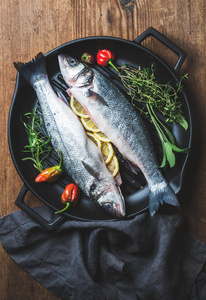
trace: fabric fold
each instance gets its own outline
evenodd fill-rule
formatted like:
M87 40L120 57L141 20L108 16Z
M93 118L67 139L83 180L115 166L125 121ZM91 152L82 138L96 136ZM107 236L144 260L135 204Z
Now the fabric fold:
M147 211L129 220L88 222L84 221L67 220L53 231L48 231L21 210L10 214L0 219L0 237L2 245L7 253L11 256L14 261L41 283L55 295L61 299L82 300L110 300L161 299L165 300L206 299L206 277L202 270L204 264L206 260L206 244L186 234L184 228L184 221L180 214L172 215L165 215L158 212L152 219ZM47 221L52 219L53 211L47 207L35 208Z

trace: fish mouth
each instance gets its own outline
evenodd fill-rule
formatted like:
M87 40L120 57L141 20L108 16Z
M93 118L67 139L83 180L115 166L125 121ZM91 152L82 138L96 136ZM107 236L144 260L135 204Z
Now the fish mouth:
M90 85L93 79L93 71L89 69L88 68L87 64L83 62L79 62L82 66L77 73L73 76L67 72L67 67L68 69L69 65L68 61L72 59L78 62L79 61L74 58L65 54L59 54L58 57L58 59L60 70L65 81L70 88L73 87L78 80L82 75L85 75L86 80L83 82L77 85L79 87L84 87Z
M99 205L103 208L109 213L116 217L121 218L125 217L126 214L125 209L125 204L123 196L118 192L120 191L112 189L104 193L96 200Z
M118 218L122 218L125 217L125 210L122 205L121 206L118 202L117 204L108 202L102 205L102 207L109 213Z
M58 56L58 60L60 68L61 70L61 68L66 69L67 66L66 61L67 61L66 59L67 57L71 58L65 54L61 53L63 54L59 54Z
M65 56L64 54L60 54L59 53L58 58L59 63L63 64Z

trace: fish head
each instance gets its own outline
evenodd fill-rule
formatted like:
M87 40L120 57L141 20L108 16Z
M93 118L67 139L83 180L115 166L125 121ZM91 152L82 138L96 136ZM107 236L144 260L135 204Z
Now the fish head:
M116 186L114 182L107 182L102 181L94 183L91 189L91 195L94 199L98 205L99 205L103 208L109 213L116 217L120 218L125 216L125 204L124 199L120 190L119 187Z
M63 54L59 54L58 57L59 65L61 73L64 79L64 80L69 87L83 87L87 86L91 84L93 79L93 72L90 67L76 59L76 58Z

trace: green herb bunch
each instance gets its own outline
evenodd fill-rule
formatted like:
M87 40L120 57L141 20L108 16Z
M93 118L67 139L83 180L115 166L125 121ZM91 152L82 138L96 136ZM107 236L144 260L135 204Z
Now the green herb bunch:
M33 166L41 172L43 171L43 167L42 164L46 157L49 155L53 148L49 145L51 138L45 135L45 134L42 129L42 118L38 115L37 108L37 107L31 112L24 114L24 116L27 120L27 122L23 121L21 117L21 120L25 128L28 138L29 145L24 146L24 150L22 150L23 152L32 154L31 155L31 156L21 159L24 160L22 161L29 160L33 161Z
M119 68L118 74L123 84L128 91L128 94L131 98L132 105L138 108L142 113L149 114L152 121L155 127L162 144L163 154L163 158L160 167L164 167L167 161L172 168L175 164L175 156L174 152L187 152L189 149L181 149L176 146L174 138L172 134L166 126L161 121L156 112L157 109L165 119L165 122L172 123L179 123L186 131L188 128L188 124L182 113L182 104L179 98L179 92L181 91L183 79L187 78L187 74L181 77L175 88L170 82L164 83L158 83L155 76L155 64L153 63L150 68L142 68L137 69L133 67L125 65ZM138 102L143 104L142 108L139 107Z

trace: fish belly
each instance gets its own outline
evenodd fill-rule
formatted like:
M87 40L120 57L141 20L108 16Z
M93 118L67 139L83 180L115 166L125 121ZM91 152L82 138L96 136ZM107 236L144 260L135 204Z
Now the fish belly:
M34 86L41 106L45 125L49 136L51 136L51 141L55 150L60 150L63 157L63 163L66 170L83 191L88 195L89 195L90 188L94 181L94 177L89 174L81 162L83 162L92 167L94 171L98 173L100 179L111 180L114 180L104 164L100 150L94 145L92 141L87 138L84 130L77 116L72 111L69 106L59 99L53 90L49 83L40 82Z
M118 149L123 156L129 161L139 167L143 173L149 185L154 184L162 180L162 175L158 168L158 165L152 142L149 135L146 127L142 119L131 104L115 85L109 80L97 72L95 70L95 74L92 89L96 94L103 98L107 105L102 104L97 97L96 99L86 96L92 93L86 93L85 89L73 88L71 91L76 99L85 107L90 117L97 126L111 141Z

